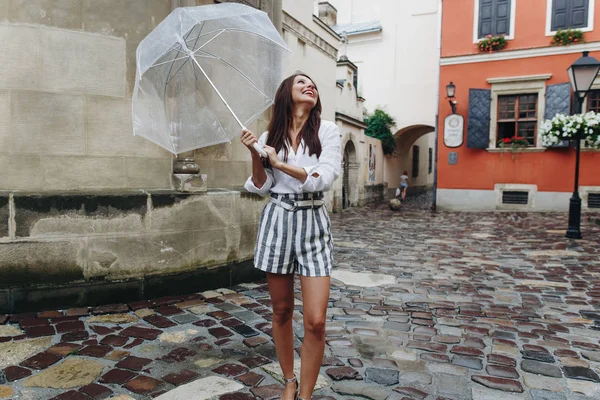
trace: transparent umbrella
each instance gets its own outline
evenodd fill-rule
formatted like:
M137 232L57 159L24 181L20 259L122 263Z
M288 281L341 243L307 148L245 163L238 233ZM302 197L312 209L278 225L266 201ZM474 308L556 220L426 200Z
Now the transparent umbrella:
M242 128L262 114L273 102L274 96L282 77L282 64L290 52L282 38L265 13L248 6L234 3L226 3L217 5L177 8L140 42L136 54L137 66L132 108L134 134L145 138L175 154L230 141L240 134Z

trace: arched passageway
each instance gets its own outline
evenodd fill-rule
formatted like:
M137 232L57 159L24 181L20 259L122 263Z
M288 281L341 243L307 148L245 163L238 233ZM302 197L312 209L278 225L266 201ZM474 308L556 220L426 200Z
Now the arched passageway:
M433 146L429 145L425 142L418 146L414 146L421 138L430 133L435 131L435 127L428 125L413 125L398 130L394 135L396 138L396 148L393 155L386 157L386 167L384 173L384 181L388 183L388 196L393 196L393 193L400 183L401 179L400 177L404 171L408 171L409 181L409 192L424 190L433 176L430 177L429 158L433 156Z

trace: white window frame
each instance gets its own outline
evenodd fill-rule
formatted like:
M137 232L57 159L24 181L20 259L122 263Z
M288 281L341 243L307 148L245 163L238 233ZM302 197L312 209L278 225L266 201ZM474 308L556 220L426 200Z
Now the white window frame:
M588 27L579 29L583 32L589 32L594 30L594 18L595 0L589 0L588 13ZM546 36L553 36L557 31L551 31L552 21L552 10L553 0L547 0L547 4L546 27Z
M588 199L589 193L600 193L600 186L580 186L579 188L579 192L581 196L582 202L582 209L587 211L594 212L600 212L600 210L595 208L591 209L588 206Z
M497 129L498 97L504 95L537 94L538 98L537 109L538 116L536 142L535 147L523 149L545 149L541 144L542 140L541 135L541 127L544 122L546 90L546 81L551 78L552 74L545 74L541 75L525 76L501 78L491 78L487 80L491 85L490 126L490 137L488 149L497 149Z
M476 44L484 38L478 38L479 28L479 8L480 0L474 0L474 16L473 39L473 43ZM515 36L516 7L517 0L511 0L511 11L510 22L509 35L505 36L505 40L513 40Z

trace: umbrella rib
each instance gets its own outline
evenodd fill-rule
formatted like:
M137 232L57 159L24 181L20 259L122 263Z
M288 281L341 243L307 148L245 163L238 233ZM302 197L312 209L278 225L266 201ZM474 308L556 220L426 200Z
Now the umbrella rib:
M180 52L181 53L184 46L187 48L185 45L186 40L188 39L191 34L193 30L193 27L183 38L183 43L178 43L179 49L177 49L178 54L175 56L176 58L172 60L173 63L170 68L168 73L167 74L167 79L165 83L165 92L166 90L166 85L169 83L172 69L175 61L182 58L177 58ZM185 64L187 61L183 63L180 67L172 76L176 75L181 69ZM203 21L199 33L202 31L205 21ZM199 38L196 38L196 42L197 40Z
M269 99L271 98L266 94L248 77L241 71L237 68L228 62L217 56L204 50L201 50L205 53L217 59L230 67L240 74L242 77L262 95L266 98Z
M197 60L193 57L191 57L191 58L195 64L196 64L207 80L212 87L225 105L241 128L244 128L244 126L237 116L218 89L216 87L208 75L200 65Z
M290 52L290 50L286 47L277 42L270 38L255 32L250 31L242 29L230 28L222 28L224 29L210 31L205 33L198 36L198 38L204 36L205 36L218 31L219 33L220 34L226 31L232 31L246 33L254 35L262 38L273 43L282 48L288 52ZM196 49L197 50L201 49L203 47L209 42L203 44L200 48Z

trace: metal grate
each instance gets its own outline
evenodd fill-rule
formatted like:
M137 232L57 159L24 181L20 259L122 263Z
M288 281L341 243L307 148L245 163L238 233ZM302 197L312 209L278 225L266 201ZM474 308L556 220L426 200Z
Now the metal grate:
M523 191L502 191L502 204L506 204L527 205L528 203L528 198L529 192Z
M588 196L588 208L593 208L600 209L600 193L589 193Z

